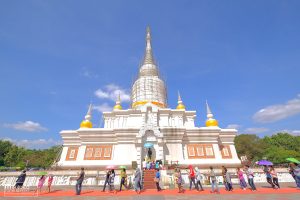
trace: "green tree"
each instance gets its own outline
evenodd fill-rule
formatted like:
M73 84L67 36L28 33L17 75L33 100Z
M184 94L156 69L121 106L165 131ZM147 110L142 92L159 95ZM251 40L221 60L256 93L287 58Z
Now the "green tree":
M0 166L1 166L5 165L4 160L4 159L6 155L9 151L10 149L13 145L11 142L3 140L0 140Z
M18 147L15 145L13 145L6 154L4 158L5 166L12 167L18 166L22 167L24 164L24 159L23 159L26 152L26 150L22 147Z
M236 136L234 141L237 152L239 156L246 155L249 160L258 160L262 158L265 150L267 147L261 140L257 135L251 134L243 134Z

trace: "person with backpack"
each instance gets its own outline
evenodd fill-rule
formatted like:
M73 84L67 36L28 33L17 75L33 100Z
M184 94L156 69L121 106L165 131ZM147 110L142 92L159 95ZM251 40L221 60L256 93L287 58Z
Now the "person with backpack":
M209 178L211 182L211 193L213 193L217 192L219 195L219 190L217 180L216 175L214 171L212 166L210 166Z

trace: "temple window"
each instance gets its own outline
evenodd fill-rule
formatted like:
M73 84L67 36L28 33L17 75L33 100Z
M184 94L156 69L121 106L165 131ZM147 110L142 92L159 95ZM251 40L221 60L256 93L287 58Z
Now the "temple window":
M198 159L213 158L215 157L213 147L211 144L191 144L187 146L188 150L188 155L189 159Z
M231 151L230 150L230 146L221 146L220 148L221 150L222 158L226 158L224 159L228 158L232 158Z
M76 160L78 151L78 147L68 147L67 155L66 157L66 161L71 161Z
M112 145L106 145L104 146L88 146L86 147L85 156L84 160L111 160Z

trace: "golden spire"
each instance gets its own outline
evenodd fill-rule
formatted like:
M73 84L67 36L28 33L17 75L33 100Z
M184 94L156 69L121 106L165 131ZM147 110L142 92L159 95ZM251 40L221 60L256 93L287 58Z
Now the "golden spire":
M82 121L80 125L80 128L92 128L92 121L91 123L92 115L92 104L90 104L86 115L85 116L85 120Z
M179 91L178 92L178 104L176 108L177 109L181 109L185 110L185 106L182 101Z
M206 102L207 115L206 126L209 127L218 127L218 122L217 120L213 118L213 115L207 101Z
M122 110L121 102L120 98L120 94L119 92L118 97L116 101L116 103L113 109L114 110Z

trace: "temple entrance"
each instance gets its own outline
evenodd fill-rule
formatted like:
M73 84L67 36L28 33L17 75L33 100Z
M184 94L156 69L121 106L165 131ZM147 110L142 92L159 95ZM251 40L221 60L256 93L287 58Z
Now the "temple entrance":
M155 163L157 157L158 147L156 136L154 134L153 130L147 130L144 136L143 135L142 144L142 151L141 155L142 157L142 161L151 162L155 161L153 162Z

